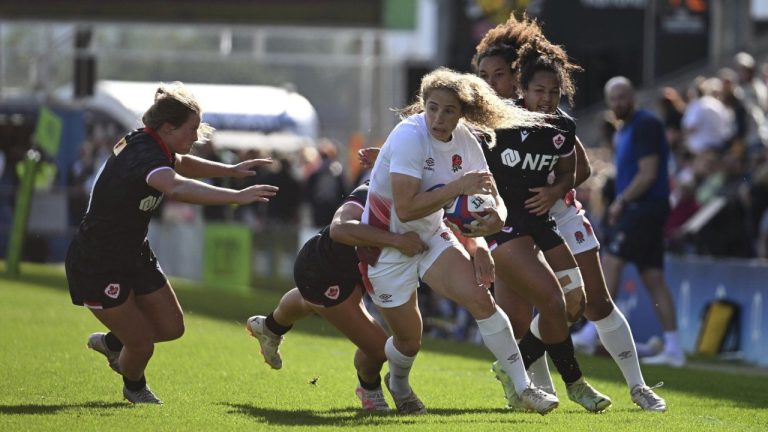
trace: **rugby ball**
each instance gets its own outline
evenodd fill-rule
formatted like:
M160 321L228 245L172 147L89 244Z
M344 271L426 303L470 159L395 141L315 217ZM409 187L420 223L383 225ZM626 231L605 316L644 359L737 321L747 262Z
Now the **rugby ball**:
M444 209L444 214L445 222L453 229L462 233L469 233L470 231L463 226L478 223L473 215L483 217L488 215L489 211L497 206L493 195L483 194L475 194L473 195L460 195L455 198L453 202Z

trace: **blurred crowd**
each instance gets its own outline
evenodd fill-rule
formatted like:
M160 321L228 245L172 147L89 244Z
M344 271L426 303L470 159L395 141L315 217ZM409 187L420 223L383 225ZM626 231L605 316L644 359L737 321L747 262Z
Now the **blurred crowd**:
M768 62L760 68L749 53L739 53L734 57L732 66L718 71L715 76L699 76L682 88L666 87L659 90L656 107L648 107L656 111L664 123L671 151L669 169L672 210L665 229L668 252L726 257L768 258L768 79ZM244 206L209 206L202 209L204 222L236 222L248 225L254 233L269 236L269 242L278 241L283 232L298 232L303 225L318 229L330 223L333 215L345 195L367 177L367 172L358 173L346 161L355 159L339 152L339 146L327 139L321 139L317 145L288 153L262 151L257 149L235 150L218 148L215 141L196 146L193 154L210 160L232 163L254 158L272 158L273 164L259 168L255 175L247 179L213 179L213 183L222 186L240 188L255 184L272 184L281 190L269 203ZM69 225L76 226L87 208L89 192L101 165L109 155L120 134L113 130L93 129L67 173ZM608 110L600 121L602 144L588 149L593 168L593 178L580 188L579 195L595 225L600 226L613 195L612 145L614 133L619 126ZM430 295L427 288L420 292L427 331L434 335L463 339L478 339L467 313L447 300ZM5 185L14 185L13 162L21 156L0 152L0 172ZM164 202L161 211L179 212L178 203ZM10 197L0 208L8 220L13 203ZM180 218L190 217L182 209Z
M215 185L239 189L255 184L268 184L278 186L280 191L269 203L243 206L204 206L202 212L204 222L236 222L246 224L255 232L260 232L271 226L299 227L302 205L306 202L309 212L307 219L311 226L320 227L329 224L336 209L353 184L347 178L344 166L339 158L337 145L327 139L322 139L316 147L307 147L292 153L271 152L255 149L234 150L217 148L215 142L210 141L194 146L192 154L213 161L232 164L255 158L272 158L272 164L257 168L254 176L244 179L218 178L205 180ZM97 133L91 135L81 148L80 157L69 170L68 183L70 190L70 223L77 224L87 208L88 195L98 169L110 154L112 145L119 137Z
M683 88L666 87L659 89L656 107L646 107L657 112L665 126L670 148L669 173L672 211L665 227L665 235L668 252L726 257L768 257L768 123L768 62L759 70L751 54L741 52L734 57L732 67L720 69L715 76L698 76ZM619 124L607 110L601 121L603 144L597 148L589 149L595 177L579 195L588 206L592 220L600 227L604 212L613 197L612 162L613 135Z

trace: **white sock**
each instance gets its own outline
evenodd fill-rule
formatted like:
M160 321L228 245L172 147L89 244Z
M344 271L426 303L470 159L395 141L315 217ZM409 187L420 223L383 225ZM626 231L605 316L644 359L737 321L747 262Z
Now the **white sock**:
M393 342L393 337L389 337L385 344L385 354L388 360L390 374L389 387L394 396L401 398L406 397L412 392L408 379L411 368L416 356L410 357L405 355L398 351Z
M497 306L494 314L487 319L477 320L478 328L485 345L493 354L513 381L516 391L520 393L530 386L530 381L526 372L519 348L515 341L512 329L507 315Z
M664 352L671 354L679 355L682 351L679 342L678 335L677 331L665 331L663 335L664 339Z
M543 355L529 366L528 371L529 376L535 387L537 387L551 394L555 394L555 390L548 364L546 351ZM540 339L539 322L539 315L535 316L530 325L530 330L534 336Z
M630 389L638 385L645 385L638 361L637 352L628 322L624 316L618 308L614 307L611 313L603 319L593 322L602 343L605 348L610 354L620 369Z

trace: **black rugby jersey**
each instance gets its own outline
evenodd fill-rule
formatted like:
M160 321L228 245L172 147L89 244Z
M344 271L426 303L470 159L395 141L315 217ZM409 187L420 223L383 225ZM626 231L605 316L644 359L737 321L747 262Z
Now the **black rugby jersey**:
M306 242L300 253L300 271L302 279L331 284L338 282L349 282L363 284L358 268L358 258L354 247L333 241L330 236L330 226L326 226L312 238ZM369 184L365 183L359 186L345 198L344 203L353 202L365 207L369 188Z
M574 151L576 122L559 108L554 115L557 116L549 123L554 127L530 129L504 129L496 130L496 146L490 150L486 144L482 145L487 162L497 184L499 193L508 209L510 217L529 213L524 206L525 201L535 194L528 189L548 185L548 175L554 168L559 158L571 155Z
M152 212L158 207L162 199L162 193L146 184L146 178L149 173L160 167L175 167L175 157L155 132L149 129L138 129L127 135L114 146L112 154L99 171L93 186L87 211L78 229L75 240L78 244L92 259L102 262L109 262L119 267L119 261L135 259L146 237Z

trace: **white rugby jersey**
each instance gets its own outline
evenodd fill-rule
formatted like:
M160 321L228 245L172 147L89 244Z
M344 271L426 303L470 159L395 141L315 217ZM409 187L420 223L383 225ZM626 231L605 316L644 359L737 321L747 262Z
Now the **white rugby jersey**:
M426 125L424 112L403 119L392 131L381 149L372 172L368 199L363 216L363 222L394 233L417 232L425 242L442 226L443 210L440 209L425 217L407 222L400 221L393 206L393 198L390 174L397 173L421 179L420 192L424 192L458 179L465 173L471 171L489 171L482 149L477 140L461 120L452 134L451 141L445 142L437 140L430 135ZM407 257L394 248L383 248L378 260L382 262L392 262L405 261Z

